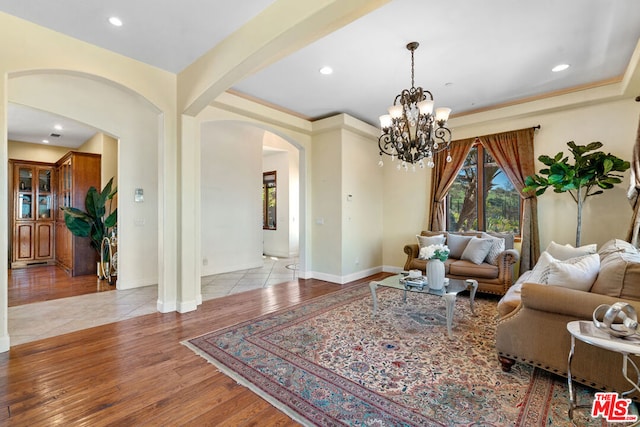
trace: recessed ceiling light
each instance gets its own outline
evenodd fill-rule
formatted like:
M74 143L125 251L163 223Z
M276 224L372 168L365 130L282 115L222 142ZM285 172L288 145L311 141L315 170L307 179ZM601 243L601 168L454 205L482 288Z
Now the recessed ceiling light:
M320 68L319 72L324 75L329 75L333 73L333 69L332 68L328 66L323 66L325 67Z
M50 143L49 142L49 140L45 139L43 139L42 142L46 144Z
M117 17L113 16L109 18L109 22L114 26L119 27L123 25L123 23L121 19Z
M560 72L565 70L569 68L571 66L568 64L559 64L552 68L552 71L555 72Z
M54 129L57 130L62 130L63 128L60 124L56 124L55 126L54 124Z

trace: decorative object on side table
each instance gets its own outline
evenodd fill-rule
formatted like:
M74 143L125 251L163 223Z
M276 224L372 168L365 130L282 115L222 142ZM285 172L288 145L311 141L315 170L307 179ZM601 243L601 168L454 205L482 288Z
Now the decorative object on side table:
M429 260L426 264L426 275L430 290L431 289L439 290L444 287L445 277L445 269L444 262L448 257L450 252L448 246L440 244L434 244L421 248L420 251L419 258L422 259Z
M604 331L610 335L616 337L628 337L640 333L636 310L631 304L624 302L617 302L612 305L603 304L597 307L593 313L593 323L599 329Z

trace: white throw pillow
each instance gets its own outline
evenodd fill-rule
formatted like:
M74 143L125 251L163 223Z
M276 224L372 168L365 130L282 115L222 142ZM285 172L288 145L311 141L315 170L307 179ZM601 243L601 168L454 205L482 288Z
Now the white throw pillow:
M561 261L553 261L547 266L541 276L541 282L548 285L565 287L577 290L586 291L590 290L598 275L600 268L600 258L598 254L592 254Z
M597 245L595 244L586 245L578 247L574 247L569 244L561 245L553 241L547 246L546 251L552 256L557 259L562 261L577 257L597 253Z
M542 283L541 278L542 274L550 263L560 261L550 255L547 251L541 252L541 254L536 264L532 270L529 276L526 280L526 282L538 283Z
M472 262L475 264L482 264L490 251L492 246L492 239L478 238L471 238L465 248L460 258L462 260L467 260Z
M486 262L493 265L497 265L497 259L500 254L505 250L505 239L492 236L484 232L481 235L482 238L486 238L491 239L492 244L488 254L485 259L485 263Z
M444 234L440 234L431 236L416 235L419 246L421 248L437 244L441 244L441 245L445 243L446 238Z

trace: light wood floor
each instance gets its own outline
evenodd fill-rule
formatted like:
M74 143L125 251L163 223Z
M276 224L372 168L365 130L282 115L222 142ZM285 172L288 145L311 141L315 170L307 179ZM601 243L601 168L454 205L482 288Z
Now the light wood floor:
M12 347L9 352L0 354L0 425L17 426L145 426L150 425L175 426L179 425L210 426L291 426L297 424L249 390L237 384L180 343L184 340L322 295L335 292L346 286L364 286L369 280L382 278L388 274L380 274L343 286L316 280L298 280L264 289L259 289L203 302L197 311L183 314L175 313L163 314L157 313Z

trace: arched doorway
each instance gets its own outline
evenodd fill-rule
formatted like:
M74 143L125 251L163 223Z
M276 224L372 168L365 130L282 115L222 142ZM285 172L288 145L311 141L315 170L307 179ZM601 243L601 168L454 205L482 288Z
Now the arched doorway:
M161 112L143 97L116 83L94 76L81 73L45 70L41 71L9 74L8 83L8 101L17 103L64 116L91 126L118 137L119 145L117 160L119 167L119 213L118 218L120 259L118 289L128 289L156 284L163 286L159 278L159 259L164 255L160 251L159 239L161 227L160 202L162 191L162 182L159 161L159 153L164 142ZM144 188L144 203L136 203L133 196L137 188Z
M300 259L300 265L305 265L305 217L304 213L305 199L305 148L290 137L268 127L237 120L203 121L200 130L200 150L201 168L200 175L200 228L202 268L202 276L260 266L264 252L272 251L271 255ZM270 168L279 168L281 192L287 198L281 200L278 217L281 227L272 234L273 240L267 249L262 222L261 188L265 151L275 153L279 160L271 163Z

